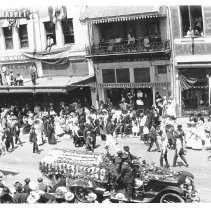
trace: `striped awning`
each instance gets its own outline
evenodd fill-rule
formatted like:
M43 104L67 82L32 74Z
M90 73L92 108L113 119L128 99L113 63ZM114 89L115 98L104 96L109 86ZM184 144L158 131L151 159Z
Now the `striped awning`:
M166 82L160 83L155 83L147 82L145 83L95 83L96 88L97 87L104 88L143 88L160 87L166 87L170 86L170 83Z
M160 6L156 5L158 6L92 6L88 6L82 14L79 20L83 23L90 23L95 24L113 22L126 21L142 19L154 18L163 16L167 16L164 14L159 12L160 10Z

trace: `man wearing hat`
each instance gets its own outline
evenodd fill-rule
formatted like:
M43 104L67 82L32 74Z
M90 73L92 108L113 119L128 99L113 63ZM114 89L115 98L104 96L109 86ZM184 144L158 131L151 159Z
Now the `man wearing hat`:
M21 183L17 182L16 182L14 186L16 191L14 196L13 197L14 203L26 203L27 199L29 195L23 191L23 187Z
M123 156L122 159L123 159L123 163L121 168L121 172L118 178L117 179L117 183L121 183L122 180L122 185L123 185L126 191L126 196L128 200L129 201L130 201L132 194L132 186L134 182L133 171L130 165L131 161L129 160L127 156Z
M12 196L10 195L10 191L8 187L4 187L2 193L2 194L0 198L0 203L14 203L13 200Z
M19 136L20 134L20 124L17 119L17 117L14 117L13 120L13 126L12 127L13 135L15 139L15 144L17 144L19 142L20 145L23 146Z
M131 154L130 151L130 147L126 145L123 147L123 151L122 158L124 157L130 160L130 161L136 159L137 159L137 157Z
M117 154L114 158L113 160L116 170L117 174L119 175L121 171L122 161L122 154L123 154L122 150L118 149L120 150L117 150Z
M30 178L27 178L24 180L25 184L23 187L24 189L24 193L25 191L28 195L29 194L31 190L29 186L30 180Z
M102 203L111 203L110 199L111 193L109 191L105 191L103 194L104 200L103 199Z
M48 188L46 184L43 183L43 179L44 178L40 177L36 180L38 181L39 190L46 192L47 192L47 188Z
M65 195L65 199L67 203L74 203L75 199L74 200L75 197L73 193L71 192L66 192Z
M89 131L87 132L86 145L86 150L92 150L90 151L94 152L94 141L92 135L91 137L91 132Z

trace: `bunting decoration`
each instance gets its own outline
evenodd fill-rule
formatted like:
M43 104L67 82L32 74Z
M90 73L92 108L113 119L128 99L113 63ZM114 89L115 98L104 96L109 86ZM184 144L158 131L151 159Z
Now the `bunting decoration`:
M193 78L186 76L182 74L180 76L180 82L181 88L182 90L186 90L194 86L194 85L198 80L198 78Z

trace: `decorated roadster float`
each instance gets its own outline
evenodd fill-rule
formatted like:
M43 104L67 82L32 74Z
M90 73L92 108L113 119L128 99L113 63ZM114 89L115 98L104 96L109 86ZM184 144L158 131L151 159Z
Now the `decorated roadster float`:
M49 152L40 162L40 169L44 175L53 180L58 180L62 177L66 179L66 185L75 195L79 202L87 202L87 196L90 192L94 192L97 196L99 201L103 198L103 193L109 190L111 194L110 198L111 202L130 202L136 203L155 202L165 203L172 202L199 202L199 196L194 184L194 176L190 172L184 171L173 172L167 169L159 167L154 164L148 164L144 161L135 160L132 162L133 174L135 179L133 187L132 198L128 201L125 196L125 192L121 184L116 182L116 176L112 167L112 162L103 154L81 151L56 149Z

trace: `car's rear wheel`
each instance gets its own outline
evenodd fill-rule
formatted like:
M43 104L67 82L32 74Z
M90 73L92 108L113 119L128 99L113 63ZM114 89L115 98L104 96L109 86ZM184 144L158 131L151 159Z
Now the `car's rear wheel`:
M165 194L161 197L160 202L161 203L184 203L184 199L182 198L178 195L174 193L169 193Z

